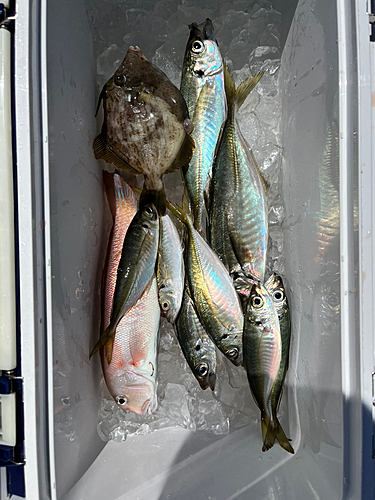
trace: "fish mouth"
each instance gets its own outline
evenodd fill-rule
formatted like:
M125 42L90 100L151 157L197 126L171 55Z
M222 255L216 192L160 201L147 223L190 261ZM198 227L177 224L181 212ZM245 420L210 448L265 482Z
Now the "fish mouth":
M199 24L199 25L195 22L189 25L189 28L191 33L191 37L195 37L200 38L204 40L210 40L215 41L214 33L214 29L212 21L208 18L206 18L206 19L203 23Z

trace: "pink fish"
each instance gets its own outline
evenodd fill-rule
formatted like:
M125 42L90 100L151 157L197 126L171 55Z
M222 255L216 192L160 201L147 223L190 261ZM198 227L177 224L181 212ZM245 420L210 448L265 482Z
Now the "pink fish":
M155 275L142 296L118 323L113 341L112 361L108 364L106 353L106 348L112 348L110 340L101 350L102 368L107 386L111 394L120 408L142 415L153 412L157 406L156 386L158 337L160 317L156 279ZM118 174L110 175L106 174L105 180L107 195L114 221L108 248L103 288L103 308L101 332L109 326L118 267L126 233L131 221L137 212L139 198Z

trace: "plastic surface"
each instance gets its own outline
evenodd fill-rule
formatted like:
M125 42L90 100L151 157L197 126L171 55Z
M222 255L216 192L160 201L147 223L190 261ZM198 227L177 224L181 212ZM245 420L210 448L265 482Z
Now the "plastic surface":
M0 370L13 370L16 366L16 292L15 269L14 226L13 164L12 147L11 87L11 33L3 27L0 31L0 149L1 153L0 172L0 211L1 215L0 224Z
M164 430L145 436L135 436L120 444L110 443L99 453L101 446L96 433L97 406L99 402L99 359L88 362L87 356L98 328L97 296L106 230L106 224L100 166L93 158L91 146L96 132L94 87L96 63L88 20L82 4L74 4L75 15L71 17L72 3L51 2L48 13L50 160L52 232L55 436L57 496L66 500L114 498L119 499L215 498L219 500L233 498L340 499L342 491L342 432L343 426L341 372L339 250L337 139L338 131L336 17L335 6L319 0L315 2L302 1L298 4L282 56L283 119L281 126L284 162L284 198L287 212L284 229L286 264L285 275L291 298L293 329L290 368L286 380L288 396L283 402L287 419L286 431L292 435L296 456L288 455L277 446L262 455L258 421L252 420L249 425L219 437L203 432L192 433L180 429ZM324 243L328 225L329 244ZM83 474L93 460L93 465Z
M0 397L0 445L11 446L15 446L16 442L16 405L15 392L10 394L1 394Z

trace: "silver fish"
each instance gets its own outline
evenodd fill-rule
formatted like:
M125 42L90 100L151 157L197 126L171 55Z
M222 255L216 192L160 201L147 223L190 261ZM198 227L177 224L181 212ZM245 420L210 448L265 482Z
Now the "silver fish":
M213 392L215 387L216 377L216 350L215 346L200 322L188 289L188 285L186 283L181 309L175 324L176 334L185 358L195 377L204 391L209 386Z
M157 275L159 299L161 308L170 323L174 323L181 306L185 276L185 271L183 257L183 250L178 232L174 224L168 215L164 215L160 220L159 241L157 267Z
M209 212L210 228L210 244L230 272L242 272L259 280L264 281L268 235L268 210L264 187L266 183L262 176L245 140L242 135L235 114L259 80L262 74L246 80L236 89L230 71L225 67L225 84L228 106L228 117L225 125L213 171L213 179L211 184Z
M185 253L185 266L189 288L200 322L217 347L237 366L242 364L242 347L243 315L241 306L230 276L218 257L195 228L190 218L178 206L167 203L168 208L187 226L187 241Z
M192 134L195 144L195 149L188 168L184 172L185 185L191 202L195 228L200 231L205 193L207 193L212 171L212 166L218 141L226 116L226 101L224 87L223 63L219 48L215 39L213 26L211 21L208 19L200 25L194 23L190 25L190 35L187 45L184 60L181 85L181 92L186 101L194 126Z
M254 398L261 412L261 422L263 442L262 452L272 447L276 439L283 448L290 453L295 453L277 418L277 413L282 384L285 376L287 357L285 350L283 355L283 344L278 313L271 295L259 281L258 283L253 285L247 304L245 315L244 334L244 361L251 390ZM272 294L276 296L276 291Z

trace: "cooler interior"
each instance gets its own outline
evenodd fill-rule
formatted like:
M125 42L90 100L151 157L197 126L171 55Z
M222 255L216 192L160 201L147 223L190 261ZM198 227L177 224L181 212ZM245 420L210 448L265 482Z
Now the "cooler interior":
M343 471L343 424L341 374L338 119L338 69L336 3L321 0L236 2L212 0L199 4L185 0L177 2L168 1L49 1L47 11L48 119L49 123L53 333L54 355L54 443L57 499L140 499L157 500L178 499L337 499L342 497ZM94 115L101 86L113 73L129 45L136 45L178 85L190 22L201 22L207 17L213 20L223 57L228 60L237 84L256 70L267 68L260 90L250 96L239 117L242 132L247 138L262 169L271 182L270 203L270 251L268 270L278 270L286 281L292 316L292 338L289 367L280 410L281 421L296 450L292 456L276 445L266 453L261 452L260 417L249 392L244 371L229 374L239 386L233 390L223 382L218 395L194 393L199 403L211 404L234 417L222 418L215 428L215 417L202 413L203 425L196 424L203 406L189 413L191 421L170 420L168 426L159 419L144 423L125 415L136 432L111 432L110 423L102 421L105 397L99 357L87 358L99 335L100 284L111 222L103 188L102 169L105 164L95 160L91 145L101 126L102 114ZM160 403L168 415L174 405L187 402L178 398L184 383L168 366L168 344L174 346L173 333L163 322ZM167 196L178 200L182 190L178 173L166 177Z

